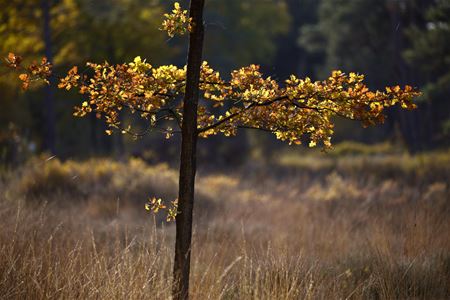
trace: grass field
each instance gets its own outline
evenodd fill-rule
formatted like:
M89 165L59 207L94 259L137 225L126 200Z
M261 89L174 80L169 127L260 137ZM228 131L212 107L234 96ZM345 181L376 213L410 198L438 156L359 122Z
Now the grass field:
M401 153L376 154L304 155L286 153L266 165L249 164L237 170L229 170L223 173L199 172L197 180L197 195L191 285L192 299L450 299L450 151L412 156ZM164 223L164 215L154 215L144 210L145 199L154 195L171 201L177 195L177 172L166 165L147 165L137 158L122 162L100 159L81 162L50 160L35 158L18 170L3 172L0 187L0 299L168 299L170 294L172 250L174 239L173 223Z

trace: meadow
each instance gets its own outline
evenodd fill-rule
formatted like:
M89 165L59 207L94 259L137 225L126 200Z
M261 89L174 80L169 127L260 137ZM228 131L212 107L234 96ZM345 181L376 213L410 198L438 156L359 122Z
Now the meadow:
M193 245L191 294L193 299L450 299L450 151L410 155L404 152L353 150L341 147L331 154L285 152L264 163L249 163L237 169L198 172ZM1 171L0 189L0 299L170 299L174 235L174 224L165 222L163 214L154 215L143 208L148 197L157 196L169 201L177 197L178 172L165 164L148 164L137 158L120 161L99 158L85 161L61 161L56 158L35 157L18 169Z

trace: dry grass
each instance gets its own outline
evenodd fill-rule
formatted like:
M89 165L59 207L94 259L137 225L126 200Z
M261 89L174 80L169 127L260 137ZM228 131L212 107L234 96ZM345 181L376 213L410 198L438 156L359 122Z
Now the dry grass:
M449 153L416 157L394 154L381 157L357 157L329 158L293 157L280 159L283 166L251 167L229 174L200 174L198 181L198 198L193 250L192 299L450 299L450 221ZM174 237L173 224L161 223L161 216L148 215L143 208L146 196L160 195L170 200L176 195L176 172L164 165L148 166L138 160L121 163L104 160L89 161L84 163L51 161L46 162L36 159L22 169L7 175L0 184L0 298L9 299L167 299L170 295L172 249Z

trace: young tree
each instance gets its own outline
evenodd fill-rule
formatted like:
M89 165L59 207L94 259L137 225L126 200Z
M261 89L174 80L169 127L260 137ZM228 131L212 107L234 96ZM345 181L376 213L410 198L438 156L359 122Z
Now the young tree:
M320 144L326 149L330 149L333 130L333 120L335 116L361 121L364 127L384 122L384 108L396 105L409 109L416 108L411 99L420 94L408 85L402 89L398 86L386 87L385 91L370 91L363 82L365 76L353 73L347 74L335 70L327 80L313 82L309 78L301 79L292 74L282 85L269 77L264 77L256 64L233 71L229 80L225 80L202 59L203 38L204 34L203 19L204 0L191 0L189 14L176 3L171 14L167 14L163 26L170 36L189 32L189 46L187 66L181 68L171 65L155 67L137 56L132 63L112 65L106 62L102 64L87 63L93 74L89 77L79 72L77 67L73 67L59 83L59 88L69 90L74 87L87 99L75 110L74 116L84 117L91 112L104 120L109 127L107 134L115 130L132 135L138 139L152 129L161 130L169 137L179 132L182 136L178 200L173 201L168 210L168 220L176 219L176 238L173 277L173 299L188 299L194 191L196 164L196 152L197 138L220 134L233 137L239 128L250 128L272 132L279 139L296 145L308 140L310 148ZM49 78L52 67L44 57L40 64L35 63L27 67L21 67L21 58L11 53L6 60L10 67L24 70L19 77L26 88L32 80ZM138 132L129 124L123 124L119 115L122 111L128 111L148 121L148 129ZM165 207L161 199L154 198L145 208L156 211ZM174 130L171 126L176 126L181 130Z

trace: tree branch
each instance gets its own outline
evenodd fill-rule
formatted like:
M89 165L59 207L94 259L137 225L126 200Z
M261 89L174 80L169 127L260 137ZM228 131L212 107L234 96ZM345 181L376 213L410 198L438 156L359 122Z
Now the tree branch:
M255 102L251 103L249 106L222 119L214 123L203 128L198 129L197 132L199 134L201 133L217 127L246 111L254 107L261 106L267 106L279 101L289 98L285 95L283 95L275 98L269 101L261 103Z
M173 131L158 127L152 126L150 126L146 129L140 132L134 132L126 128L120 126L116 127L122 132L126 133L130 135L134 138L141 138L145 136L151 132L151 131L155 130L159 131L163 133L170 134L178 134L182 132L180 131Z

